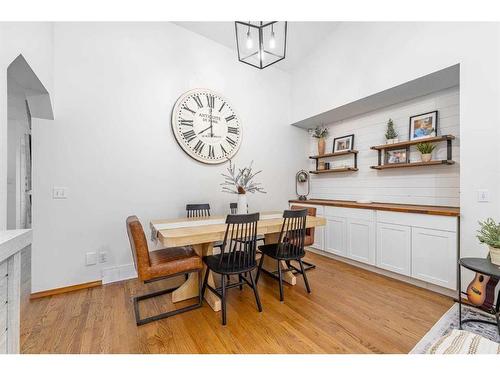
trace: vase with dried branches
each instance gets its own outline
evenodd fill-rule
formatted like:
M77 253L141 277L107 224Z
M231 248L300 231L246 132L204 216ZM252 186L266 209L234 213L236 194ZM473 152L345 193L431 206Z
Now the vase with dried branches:
M234 194L238 194L238 199L237 214L243 214L248 213L247 200L247 193L266 193L260 183L254 181L255 176L262 172L261 170L254 172L253 169L253 160L249 166L238 170L229 158L229 166L226 173L223 173L224 181L221 185L222 187L222 192Z

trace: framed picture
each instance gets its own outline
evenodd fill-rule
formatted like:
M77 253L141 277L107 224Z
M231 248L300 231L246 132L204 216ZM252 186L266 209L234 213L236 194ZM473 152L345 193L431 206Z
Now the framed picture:
M404 149L385 150L384 164L392 164L407 163L408 161L408 157L407 148L402 148Z
M349 151L353 150L354 138L354 134L349 135L335 138L334 139L333 152L335 153L336 152Z
M418 139L433 137L437 136L438 122L438 111L434 111L432 112L426 113L410 117L409 124L409 141Z

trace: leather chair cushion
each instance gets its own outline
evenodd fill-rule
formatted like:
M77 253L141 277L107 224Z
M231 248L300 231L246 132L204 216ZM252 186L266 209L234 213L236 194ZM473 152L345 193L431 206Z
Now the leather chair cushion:
M150 266L147 271L147 276L151 279L177 274L185 272L199 270L203 268L202 260L191 247L173 247L171 248L166 248L150 252L149 254L150 262Z

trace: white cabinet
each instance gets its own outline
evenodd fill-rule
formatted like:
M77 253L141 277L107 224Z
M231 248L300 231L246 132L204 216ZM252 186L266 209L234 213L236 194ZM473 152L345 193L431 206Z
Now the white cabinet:
M375 223L369 220L349 218L347 221L347 257L357 261L373 265L375 264Z
M376 265L381 268L394 272L408 276L410 276L411 270L411 227L402 225L382 223L377 223L377 230Z
M346 219L341 217L333 217L326 217L325 242L326 242L324 250L331 253L342 256L346 256L347 252L346 245Z
M456 289L457 265L457 238L456 232L452 232L440 230L412 227L412 271L411 276L418 279L450 289Z

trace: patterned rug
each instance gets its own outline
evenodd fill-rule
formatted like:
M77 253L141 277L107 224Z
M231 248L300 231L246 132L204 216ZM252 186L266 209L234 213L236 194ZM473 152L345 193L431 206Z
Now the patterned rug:
M416 345L410 352L410 354L424 354L434 342L454 329L458 329L458 303L455 303L439 320ZM495 342L500 343L500 336L498 333L497 326L494 325L471 322L462 325L462 329L470 332L475 333ZM496 322L494 316L471 307L462 305L462 320L467 319L481 319Z

